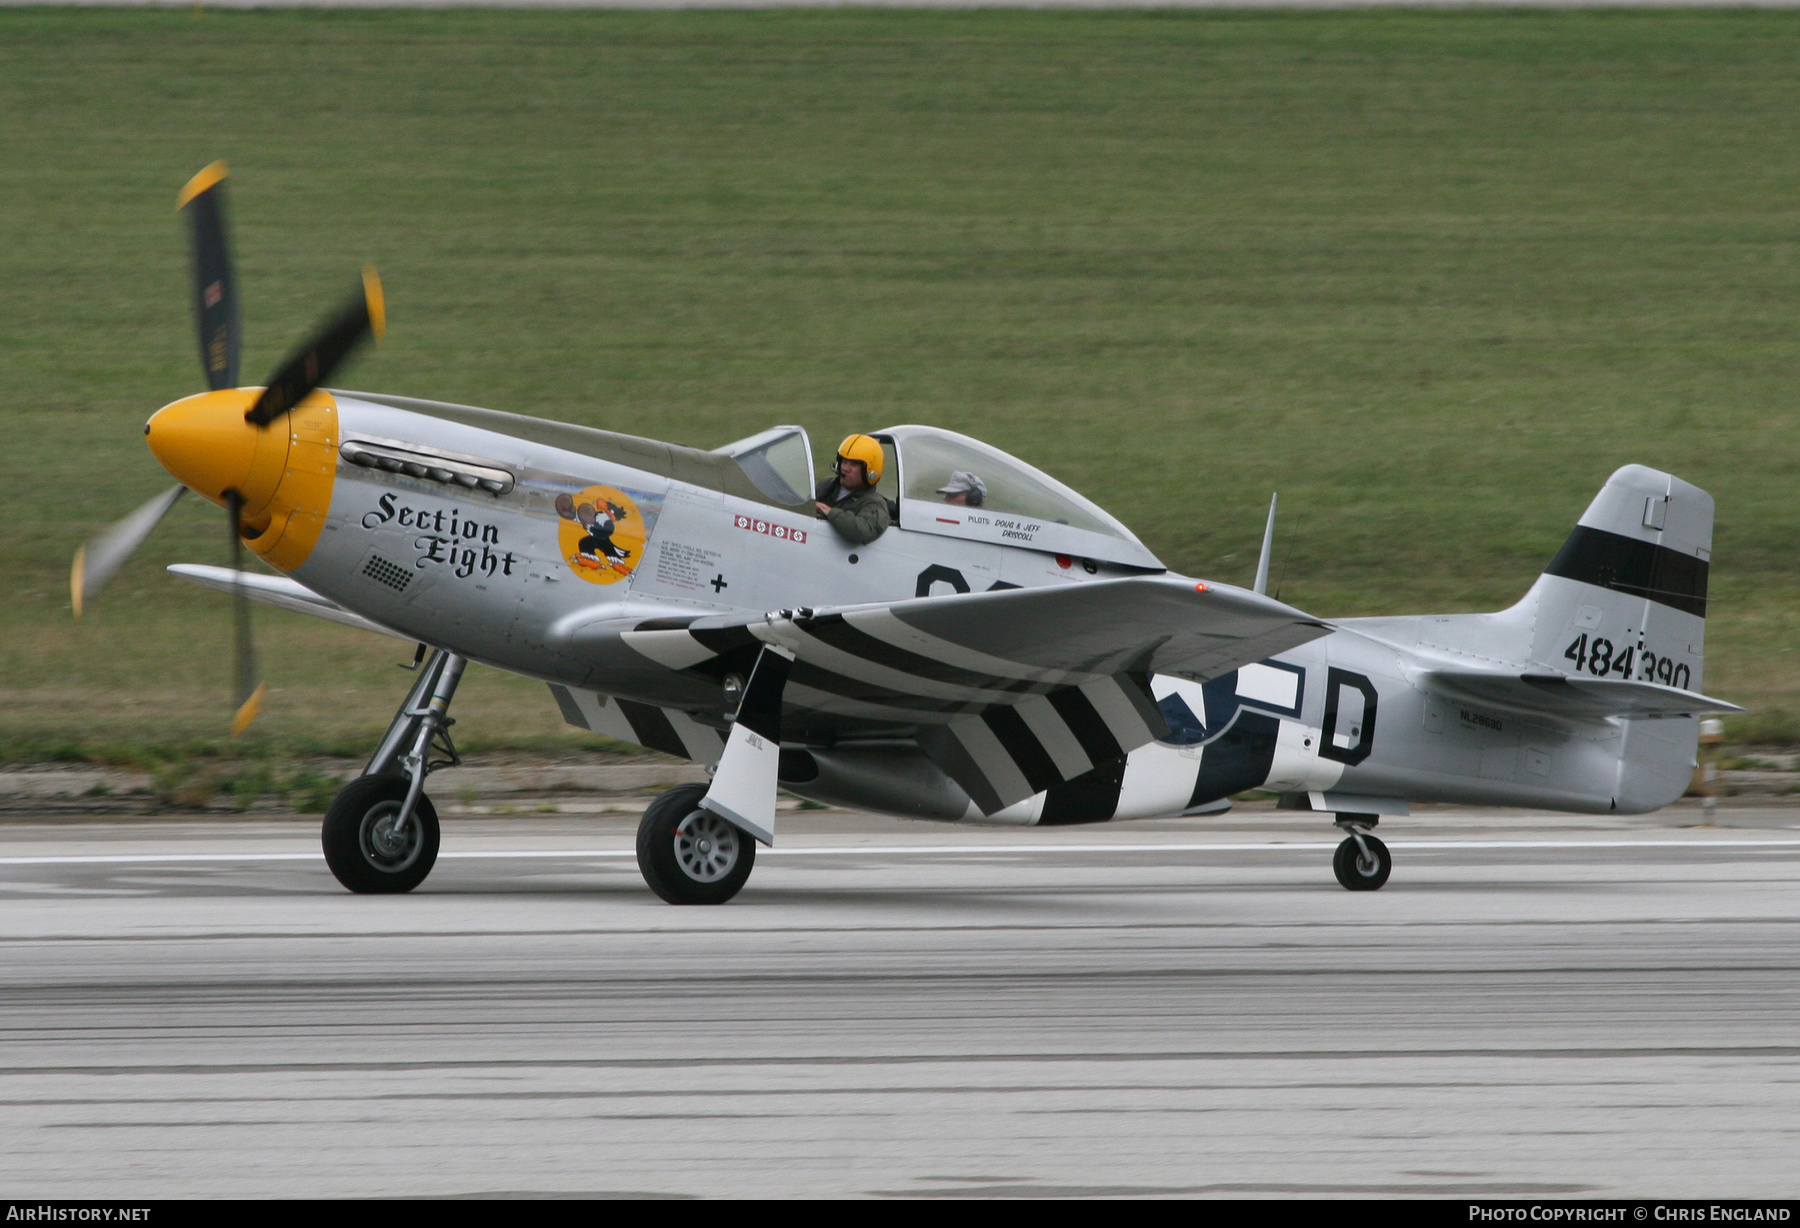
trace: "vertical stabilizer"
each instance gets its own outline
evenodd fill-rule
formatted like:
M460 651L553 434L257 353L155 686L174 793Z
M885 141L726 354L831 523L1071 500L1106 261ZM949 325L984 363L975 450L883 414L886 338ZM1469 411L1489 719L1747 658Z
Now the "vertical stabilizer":
M1557 672L1653 681L1697 692L1701 687L1714 500L1706 492L1669 474L1632 464L1614 472L1535 585L1532 660Z
M1632 464L1615 471L1518 609L1532 616L1532 661L1549 672L1590 677L1650 681L1698 693L1702 686L1705 624L1714 504L1708 493L1667 473ZM1683 793L1694 769L1698 722L1690 719L1632 720L1625 724L1614 795L1619 811L1640 812L1668 804Z

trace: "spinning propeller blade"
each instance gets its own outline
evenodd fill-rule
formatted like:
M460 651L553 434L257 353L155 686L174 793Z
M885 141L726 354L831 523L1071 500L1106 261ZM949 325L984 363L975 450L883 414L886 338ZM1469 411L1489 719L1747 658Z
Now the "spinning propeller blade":
M187 216L190 237L195 311L200 357L210 390L237 387L241 339L238 305L224 220L224 182L227 172L225 163L219 160L197 173L181 191L176 207Z
M372 264L364 267L361 290L327 321L270 377L267 387L246 415L246 421L262 428L289 410L327 380L331 374L362 341L371 336L379 342L385 332L385 308L380 280Z
M78 618L82 615L86 601L98 596L171 508L186 492L186 486L177 485L153 498L78 548L71 569L71 596L74 615Z

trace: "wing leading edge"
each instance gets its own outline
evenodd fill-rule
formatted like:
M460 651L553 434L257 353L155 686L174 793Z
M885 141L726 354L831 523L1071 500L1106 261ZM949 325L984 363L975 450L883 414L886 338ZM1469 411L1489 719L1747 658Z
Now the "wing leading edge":
M236 571L228 568L191 564L174 564L166 568L170 573L201 587L227 594L233 594L241 590L249 600L405 641L413 638L353 612L309 589L288 577Z

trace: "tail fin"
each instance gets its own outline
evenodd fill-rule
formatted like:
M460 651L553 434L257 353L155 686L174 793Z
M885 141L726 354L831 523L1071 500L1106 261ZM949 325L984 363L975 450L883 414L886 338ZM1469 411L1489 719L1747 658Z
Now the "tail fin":
M1419 676L1434 691L1524 716L1505 732L1497 721L1482 753L1481 778L1608 799L1613 810L1638 814L1666 805L1684 793L1694 770L1700 713L1734 708L1700 694L1714 504L1708 493L1667 473L1631 464L1613 473L1528 593L1515 605L1498 613L1431 616L1415 620L1421 649L1441 663ZM1549 725L1534 725L1531 714L1551 718Z
M1714 507L1710 494L1672 475L1631 464L1614 472L1517 610L1531 616L1532 662L1558 674L1651 681L1697 693L1702 687L1705 622ZM1618 754L1613 795L1616 810L1637 814L1664 806L1685 792L1694 768L1699 723L1693 719L1628 721Z
M1706 606L1714 505L1710 495L1673 475L1630 464L1613 473L1521 605L1533 612L1531 659L1557 673L1654 681L1693 691L1701 690Z

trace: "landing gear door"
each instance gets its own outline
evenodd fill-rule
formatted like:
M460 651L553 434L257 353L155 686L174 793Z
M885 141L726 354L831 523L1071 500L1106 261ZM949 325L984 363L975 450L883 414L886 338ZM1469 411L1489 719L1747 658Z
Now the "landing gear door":
M811 502L813 495L813 464L809 438L804 428L796 425L778 426L716 449L715 453L728 456L736 460L754 485L774 502L787 506Z

